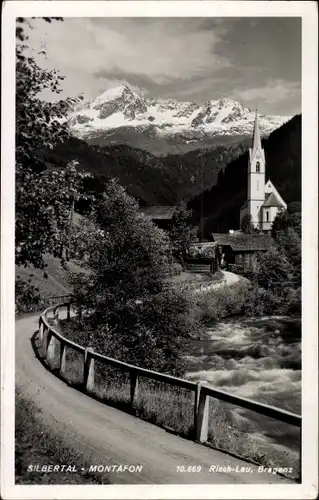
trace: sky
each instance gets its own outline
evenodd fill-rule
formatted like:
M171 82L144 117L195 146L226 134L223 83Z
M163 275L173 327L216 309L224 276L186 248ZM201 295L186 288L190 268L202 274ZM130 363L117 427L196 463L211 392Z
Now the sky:
M295 18L125 18L97 18L65 18L63 22L54 21L49 24L40 19L33 19L28 43L41 67L58 69L65 79L62 83L63 92L59 97L83 94L85 100L94 98L109 88L124 83L150 97L200 102L227 97L234 99L251 108L257 107L262 114L293 115L301 112L301 18ZM46 57L36 54L41 49L46 49ZM44 94L43 98L52 99L50 95Z

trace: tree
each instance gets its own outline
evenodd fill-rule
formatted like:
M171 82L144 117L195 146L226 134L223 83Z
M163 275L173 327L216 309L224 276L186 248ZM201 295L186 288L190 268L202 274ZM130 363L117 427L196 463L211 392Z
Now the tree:
M292 267L293 283L293 288L299 288L301 285L301 239L296 230L292 227L288 227L285 230L277 231L276 236L276 243L277 247L286 257L286 258Z
M287 210L280 210L277 214L272 224L271 234L276 240L276 235L278 232L288 230L286 229L290 227L294 229L301 238L301 212L295 212L291 213Z
M149 368L178 373L183 369L181 361L189 340L196 330L194 321L190 319L188 298L176 291L165 280L172 262L169 239L164 231L155 226L150 219L141 213L135 200L127 195L123 187L113 180L107 184L103 200L98 202L86 235L82 233L82 249L85 247L87 272L80 275L73 275L75 305L85 311L78 329L86 331L86 340L102 353Z
M288 292L288 290L292 287L293 279L293 269L291 264L287 259L283 252L281 252L273 245L268 251L258 256L258 266L254 274L254 279L258 285L265 289L270 291L276 295L284 297Z
M295 201L290 203L289 202L287 209L290 214L299 213L301 213L302 209L302 206L300 201Z
M16 38L17 42L16 47L16 161L37 170L44 168L42 152L45 148L52 149L55 144L68 138L69 134L66 113L75 103L82 99L82 96L49 102L45 102L38 97L39 93L49 88L53 95L61 93L60 82L65 79L55 70L45 70L39 67L31 53L27 43L28 37L25 33L24 28L26 24L32 29L32 24L23 18L17 18ZM63 18L43 18L45 22L51 22L51 19L62 22ZM39 54L46 54L43 49Z
M180 262L184 266L184 262L187 256L187 251L190 245L196 238L198 228L191 225L192 210L187 210L187 205L182 201L176 208L172 220L171 229L170 227L169 235L172 245L172 252L175 259Z
M243 233L248 234L252 234L254 231L254 227L252 221L252 217L250 214L246 213L243 217L241 221L240 228Z
M72 162L63 170L43 170L39 172L33 172L31 168L18 164L16 168L16 233L15 237L16 247L16 264L26 266L30 264L43 269L43 254L49 253L62 258L63 252L69 245L69 233L72 213L74 205L80 198L86 197L83 186L83 181L89 174L77 172L76 167L76 162Z
M70 215L73 205L81 196L83 175L76 171L75 162L71 162L68 168L56 172L48 168L43 158L43 150L52 148L58 143L69 137L67 122L65 115L67 111L78 99L69 98L52 103L46 102L37 97L42 90L49 89L58 95L61 91L59 84L63 78L54 70L44 70L39 67L33 56L27 54L31 52L27 45L27 38L24 27L27 23L32 28L29 22L22 18L17 18L16 39L16 166L16 262L20 265L32 264L37 267L43 267L43 254L48 252L60 255L62 247L66 244ZM61 18L43 18L45 22L51 22L51 19L62 20Z

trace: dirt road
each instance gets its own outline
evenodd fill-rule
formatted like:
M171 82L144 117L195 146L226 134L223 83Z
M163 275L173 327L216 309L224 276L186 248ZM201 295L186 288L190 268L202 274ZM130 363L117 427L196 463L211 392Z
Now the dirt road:
M240 277L236 274L232 272L228 271L222 271L223 274L226 280L226 284L228 285L232 285L239 282L242 278L243 277Z
M143 465L142 471L138 473L125 472L108 475L112 484L180 484L191 483L232 484L291 483L278 476L267 473L258 473L258 467L206 447L181 438L111 407L102 404L68 386L49 372L35 356L30 340L37 328L38 316L31 316L16 321L16 381L32 399L42 411L42 419L57 430L75 447L90 457L91 465ZM188 466L201 466L201 472L186 472ZM223 467L224 471L216 472L211 466ZM180 466L185 466L185 472L177 471ZM246 472L240 471L243 466Z

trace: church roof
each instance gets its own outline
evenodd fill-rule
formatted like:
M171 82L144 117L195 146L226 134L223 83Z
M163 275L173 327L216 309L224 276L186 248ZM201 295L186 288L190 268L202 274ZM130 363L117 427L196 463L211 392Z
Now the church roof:
M212 233L213 239L217 243L222 246L230 246L234 252L257 251L267 251L272 243L272 239L269 235L259 234L253 234L237 233L233 234L223 233Z
M276 194L272 192L266 195L265 201L262 206L263 207L282 207L283 205L276 195Z

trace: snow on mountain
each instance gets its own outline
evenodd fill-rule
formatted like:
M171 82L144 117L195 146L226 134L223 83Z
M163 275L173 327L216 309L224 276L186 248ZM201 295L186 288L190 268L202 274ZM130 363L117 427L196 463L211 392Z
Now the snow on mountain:
M104 137L119 129L142 134L146 132L163 139L177 139L188 141L196 140L201 137L226 136L244 136L252 134L255 112L245 107L238 102L228 98L208 101L200 105L194 102L180 102L174 99L163 100L165 99L145 98L143 94L135 92L126 85L122 85L107 90L95 99L83 105L69 115L69 122L74 135L87 140L91 138ZM259 120L261 132L266 135L291 118L286 116L279 116L259 115Z

